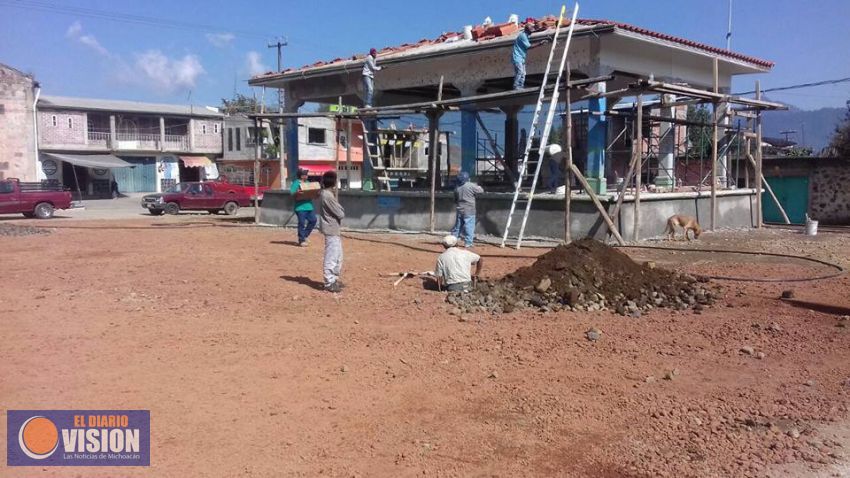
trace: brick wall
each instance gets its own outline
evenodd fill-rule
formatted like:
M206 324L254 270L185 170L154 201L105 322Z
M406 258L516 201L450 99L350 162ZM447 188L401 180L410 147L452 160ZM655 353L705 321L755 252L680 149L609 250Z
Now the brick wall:
M87 121L86 114L82 112L62 111L39 110L39 143L42 148L54 146L69 145L82 145L86 143L87 125Z
M221 121L217 120L200 120L196 119L194 122L194 144L196 149L211 150L215 150L215 152L222 152L222 130L223 126Z
M14 69L0 64L0 179L14 177L27 181L36 181L33 123L32 115L33 93L33 79Z

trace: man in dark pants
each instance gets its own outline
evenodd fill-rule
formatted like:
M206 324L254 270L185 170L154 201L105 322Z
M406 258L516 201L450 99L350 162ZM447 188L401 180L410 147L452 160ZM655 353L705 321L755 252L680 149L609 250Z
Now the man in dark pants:
M298 221L298 246L305 247L309 244L308 238L317 223L317 219L311 198L306 198L301 190L301 183L307 181L309 171L304 169L298 169L298 178L291 184L291 192L294 196L295 200L295 211Z

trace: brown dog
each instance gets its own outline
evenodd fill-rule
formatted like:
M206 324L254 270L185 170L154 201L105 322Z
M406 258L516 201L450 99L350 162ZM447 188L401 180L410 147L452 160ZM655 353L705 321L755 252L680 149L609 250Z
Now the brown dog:
M684 238L690 241L690 238L687 231L692 230L694 239L697 239L701 235L702 230L696 219L694 217L683 215L674 215L667 219L666 233L668 238L675 241L676 231L676 226L683 228Z

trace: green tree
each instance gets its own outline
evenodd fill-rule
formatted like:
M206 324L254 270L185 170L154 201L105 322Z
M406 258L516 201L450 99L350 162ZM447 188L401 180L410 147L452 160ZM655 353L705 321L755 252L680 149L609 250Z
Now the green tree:
M712 133L712 128L708 126L689 126L687 136L689 145L688 156L692 158L710 158L712 147L711 137ZM696 107L692 105L687 108L686 120L699 123L711 123L712 119L710 111L705 106Z
M260 109L260 102L255 98L238 93L231 99L222 99L222 108L225 113L230 115L237 114L244 114L259 113Z
M829 147L831 155L841 158L846 159L850 158L850 105L843 121L837 126Z

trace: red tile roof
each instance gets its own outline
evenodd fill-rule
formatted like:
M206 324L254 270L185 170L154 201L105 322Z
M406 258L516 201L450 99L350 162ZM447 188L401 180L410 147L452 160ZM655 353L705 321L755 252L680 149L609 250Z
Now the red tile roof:
M723 56L740 60L771 69L775 63L710 45L624 23L609 20L589 19L577 19L577 25L594 26L610 26L658 39L680 44ZM508 22L489 26L479 25L472 28L473 41L482 41L515 34L525 23L515 24ZM415 43L406 43L393 47L388 47L378 50L378 56L397 53L425 46L443 43L454 37L463 37L463 32L447 32L434 39L422 39ZM366 54L360 54L347 58L338 58L328 61L320 61L297 68L285 69L284 73L329 65L345 61L360 60L365 58ZM543 31L555 28L558 19L553 16L547 16L535 20L536 31ZM274 76L280 74L271 71L254 77Z

